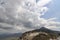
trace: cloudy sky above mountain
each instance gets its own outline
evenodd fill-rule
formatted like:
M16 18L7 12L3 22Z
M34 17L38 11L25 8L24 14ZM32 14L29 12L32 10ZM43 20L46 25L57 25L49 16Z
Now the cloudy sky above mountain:
M0 0L0 34L5 33L12 33L23 32L31 30L41 28L39 27L44 27L55 30L59 30L60 28L60 18L59 20L60 16L60 13L59 15L60 11L59 6L60 8L59 2L60 4L59 0Z

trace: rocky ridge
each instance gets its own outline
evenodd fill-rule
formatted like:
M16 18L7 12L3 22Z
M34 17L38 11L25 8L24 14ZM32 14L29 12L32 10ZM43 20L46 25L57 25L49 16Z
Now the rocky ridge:
M55 31L48 29L44 27L42 27L42 28L30 31L23 33L21 37L20 36L18 40L48 40L52 39L53 40L58 40L56 39L60 36L60 32L59 31Z

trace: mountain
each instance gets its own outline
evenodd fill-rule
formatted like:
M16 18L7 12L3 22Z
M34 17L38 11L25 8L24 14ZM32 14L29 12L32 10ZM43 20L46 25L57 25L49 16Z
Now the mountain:
M50 40L51 38L52 40L57 39L60 36L60 31L55 31L55 30L48 29L49 28L41 27L40 29L36 29L31 31L29 31L22 34L22 36L19 38L19 40L22 40L23 39L23 40L32 40L33 39L33 40L36 40L36 39L41 40L44 39L44 38L48 40L48 39ZM42 37L40 38L40 37ZM43 38L41 39L41 38Z
M57 31L53 30L43 27L39 28L41 29L32 30L34 31L41 32L39 31L44 32L54 34L54 33L58 35L60 35L60 31Z
M51 30L47 28L43 27L39 28L41 29L37 29L30 31L28 31L24 33L19 33L7 34L1 34L0 36L0 40L19 40L17 39L22 40L20 38L25 38L23 37L30 39L34 38L33 39L35 40L36 37L36 39L41 37L40 34L46 35L46 33L50 35L47 36L51 35L51 38L55 38L53 37L57 38L54 36L60 36L60 31ZM35 35L37 32L38 34L37 34L35 38ZM31 33L32 35L30 38ZM39 33L39 32L40 32L41 33ZM44 37L44 36L43 35L43 37ZM46 38L46 37L45 36L45 38ZM25 40L26 39L24 39L24 40Z
M30 31L24 33L35 32L42 32L51 33L55 33L60 35L60 31L57 31L53 30L43 27L39 28L41 29L37 29Z
M11 37L20 37L22 33L14 33L12 34L2 34L0 35L0 39Z

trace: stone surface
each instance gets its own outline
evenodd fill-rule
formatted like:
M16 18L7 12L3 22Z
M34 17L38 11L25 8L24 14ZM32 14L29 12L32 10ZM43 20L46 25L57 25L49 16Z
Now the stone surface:
M43 28L45 29L38 29L30 31L23 33L21 37L19 37L19 40L58 40L56 39L60 36L59 35L57 32L50 30ZM42 30L43 30L43 31L42 32ZM45 32L45 30L46 30L46 31Z

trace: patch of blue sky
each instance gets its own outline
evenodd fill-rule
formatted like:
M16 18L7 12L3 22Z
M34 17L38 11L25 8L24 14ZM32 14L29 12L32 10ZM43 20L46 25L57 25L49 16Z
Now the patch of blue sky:
M48 5L46 5L49 9L45 14L45 15L41 17L43 17L47 19L49 18L53 18L54 17L58 19L55 21L60 21L60 0L53 0L53 3L52 3Z

